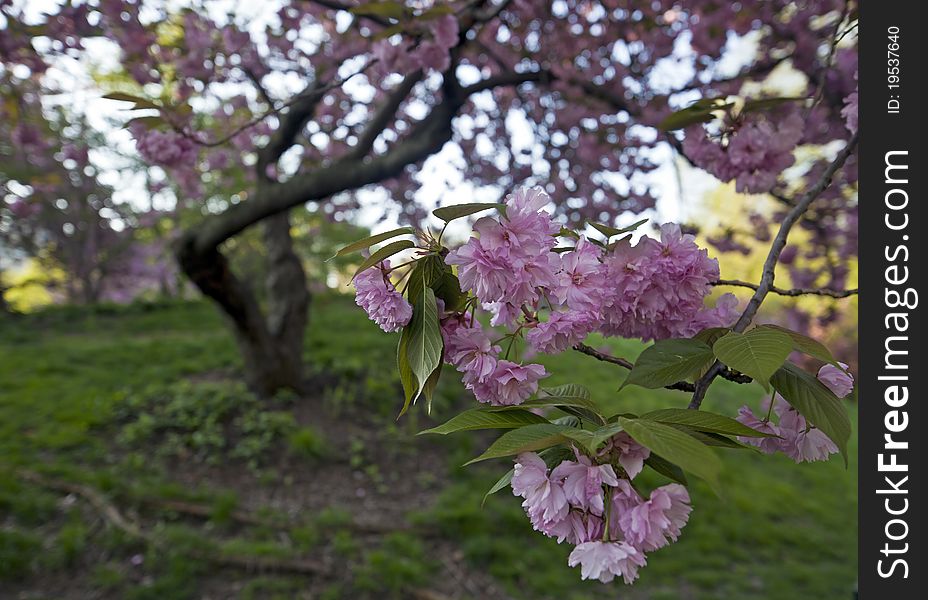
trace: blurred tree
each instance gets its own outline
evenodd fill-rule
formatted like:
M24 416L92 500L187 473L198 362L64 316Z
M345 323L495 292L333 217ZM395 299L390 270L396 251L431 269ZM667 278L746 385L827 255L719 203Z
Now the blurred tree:
M299 363L309 297L303 268L295 253L289 210L311 202L336 219L358 207L358 192L376 186L398 203L403 221L421 220L422 208L412 201L424 160L452 142L464 159L448 161L469 181L503 191L518 185L542 185L559 201L558 212L570 221L603 220L653 207L654 196L644 175L655 168L660 149L671 147L724 181L735 181L740 191L771 192L786 204L805 176L819 176L827 161L811 159L789 179L778 176L794 163L793 149L799 144L822 146L848 137L846 127L856 128L855 4L839 0L726 2L574 0L515 0L399 1L305 0L264 4L250 12L231 10L225 2L192 1L179 11L167 2L114 0L64 2L54 13L30 21L23 1L0 0L7 21L0 50L5 75L13 86L39 76L58 56L81 55L89 38L105 37L119 44L121 65L135 82L108 97L140 111L129 125L144 161L163 170L181 195L200 207L201 219L187 227L177 245L177 259L185 274L231 318L244 357L248 382L260 394L301 384ZM268 258L266 311L261 309L249 282L232 272L223 244L260 222ZM854 158L841 169L829 205L820 208L822 248L837 231L853 226ZM781 64L790 64L804 79L802 98L773 98L755 84ZM238 189L222 198L209 195L207 184L232 172ZM840 261L857 251L849 246L836 253ZM703 98L688 111L673 110ZM685 136L663 132L687 127Z

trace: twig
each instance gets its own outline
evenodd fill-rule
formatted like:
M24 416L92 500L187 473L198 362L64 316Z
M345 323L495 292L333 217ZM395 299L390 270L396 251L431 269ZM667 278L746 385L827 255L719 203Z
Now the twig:
M777 234L772 243L764 264L760 282L747 306L733 328L735 332L743 332L752 321L761 304L773 287L776 267L781 253L785 247L789 233L794 224L798 221L816 198L827 188L835 174L843 165L856 148L859 138L859 132L853 135L846 145L838 154L815 184L804 193L783 219ZM698 410L709 386L725 367L717 360L703 377L698 380L689 408Z
M634 364L623 358L610 355L597 350L583 343L580 343L574 346L574 350L595 358L598 360L618 365L626 369L631 370L634 366ZM719 375L725 379L736 383L743 384L751 383L753 380L748 376L725 368ZM664 387L667 389L676 390L691 393L695 392L695 385L686 381L679 381Z
M837 299L846 298L858 294L858 288L843 290L838 290L823 288L801 288L785 289L770 285L769 292L778 295L794 297L805 295L813 295L826 296ZM760 287L756 284L738 280L729 280L721 279L711 284L718 286L724 286L743 287L752 289L756 291Z

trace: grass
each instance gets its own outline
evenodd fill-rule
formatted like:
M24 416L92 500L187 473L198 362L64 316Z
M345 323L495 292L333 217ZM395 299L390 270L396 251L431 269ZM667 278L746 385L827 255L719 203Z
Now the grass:
M200 498L216 507L217 521L235 505L234 492L202 482L200 489L180 489L134 450L114 455L113 444L127 397L217 370L234 376L241 369L232 338L217 312L205 303L165 303L91 309L63 307L0 322L0 514L0 580L40 580L46 573L67 573L97 546L106 546L108 557L140 553L139 545L111 531L102 536L73 511L61 515L58 495L18 480L11 470L23 467L86 482L124 496L154 494L165 497ZM621 593L630 598L850 598L856 577L856 439L851 442L849 468L839 460L797 466L784 457L767 457L748 451L724 451L721 498L697 481L692 488L694 511L680 541L649 556L649 564L631 589L579 581L579 572L565 567L569 548L533 533L516 499L503 490L480 508L483 494L507 467L505 461L466 468L458 468L493 438L463 433L443 441L451 466L438 503L410 514L410 520L436 528L459 549L469 569L489 575L513 597L582 599ZM384 335L345 297L321 297L314 302L305 357L313 369L335 374L341 383L325 396L325 409L335 414L368 413L399 438L452 415L460 388L448 370L430 419L415 409L396 425L392 423L399 407L393 356L396 337ZM254 554L310 551L326 546L353 564L357 581L330 582L319 597L347 597L380 591L402 597L404 586L427 586L437 570L428 540L404 533L388 536L375 544L362 543L338 525L347 517L336 506L293 532L294 548L281 547L271 535L235 538L234 551ZM95 587L117 598L193 598L210 567L172 553L148 550L152 581L141 583L119 562L99 559L85 575ZM582 381L596 400L616 412L685 405L687 397L677 392L630 387L616 394L624 373L618 368L575 353L543 359L551 374L548 385ZM349 460L373 449L328 439L327 432L288 428L280 431L281 442L309 461L337 452ZM722 381L713 386L703 407L732 415L742 403L758 405L763 390ZM297 597L300 578L254 574L243 587L239 597ZM632 359L642 348L638 343L610 341L611 350ZM179 546L198 532L171 525ZM229 449L217 442L210 451L224 453ZM145 414L159 415L157 408L148 406Z

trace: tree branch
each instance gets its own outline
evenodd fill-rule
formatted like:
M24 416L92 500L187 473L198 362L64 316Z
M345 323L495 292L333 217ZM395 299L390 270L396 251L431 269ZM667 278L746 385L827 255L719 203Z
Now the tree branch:
M789 233L794 224L798 221L816 198L827 188L835 174L843 165L856 148L859 138L859 132L853 135L846 145L829 165L819 179L803 194L784 218L772 243L763 267L760 283L744 311L734 326L732 331L743 332L752 321L762 303L773 286L775 277L775 269L782 251L786 245ZM709 386L725 367L717 360L706 374L697 381L693 397L689 405L690 409L698 410Z
M209 252L231 237L260 220L308 201L319 200L343 191L363 187L400 174L408 165L417 163L438 151L452 136L452 121L470 95L499 86L540 80L544 76L537 72L523 73L506 73L491 77L462 88L450 82L444 86L444 98L413 129L408 136L386 153L366 160L356 159L340 159L321 169L296 176L284 182L260 186L248 201L234 205L224 212L211 217L184 234L180 246L199 253Z
M579 343L573 347L574 350L602 361L617 365L629 370L633 368L634 364L623 358L610 355L597 350L583 343ZM750 377L730 370L726 368L718 374L725 379L736 383L743 384L750 383L753 381ZM686 381L679 381L663 387L668 389L694 393L696 388L694 384Z
M355 8L360 5L353 5L338 1L339 0L309 0L313 3L323 7L338 11L351 12L351 8ZM392 20L372 14L356 15L355 13L351 13L356 19L360 16L373 22L386 27L393 25Z
M769 292L778 295L794 297L805 295L813 295L826 296L837 299L846 298L858 294L858 289L837 290L825 288L801 288L785 289L770 285ZM729 280L721 279L711 284L718 286L723 286L744 287L758 291L759 285L748 282L737 280Z
M383 105L377 110L359 136L357 144L343 158L349 160L360 159L367 155L373 146L376 139L382 133L393 118L402 103L412 91L416 84L422 80L424 74L421 69L406 76L403 80L395 89L391 91Z

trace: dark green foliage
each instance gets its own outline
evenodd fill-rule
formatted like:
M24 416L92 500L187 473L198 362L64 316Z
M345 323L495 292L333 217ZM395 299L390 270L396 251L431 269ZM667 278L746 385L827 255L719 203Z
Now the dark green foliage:
M242 461L256 469L262 458L279 440L284 439L296 430L296 423L290 413L265 410L263 403L249 392L241 382L200 382L180 381L165 385L154 385L137 394L130 394L115 409L116 418L123 424L118 440L130 448L154 446L158 454L166 457L189 458L210 464L217 464L230 459Z

